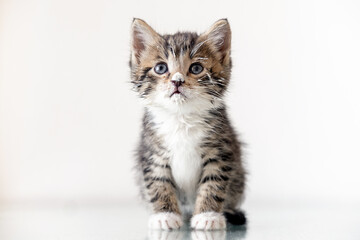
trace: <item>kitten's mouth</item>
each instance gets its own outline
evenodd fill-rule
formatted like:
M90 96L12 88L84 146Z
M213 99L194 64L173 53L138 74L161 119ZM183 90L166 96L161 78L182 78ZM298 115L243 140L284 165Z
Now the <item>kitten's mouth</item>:
M171 92L170 98L174 95L178 95L178 94L184 97L186 96L180 91L179 90L177 87L172 93Z
M177 88L170 96L170 98L175 94L182 94Z

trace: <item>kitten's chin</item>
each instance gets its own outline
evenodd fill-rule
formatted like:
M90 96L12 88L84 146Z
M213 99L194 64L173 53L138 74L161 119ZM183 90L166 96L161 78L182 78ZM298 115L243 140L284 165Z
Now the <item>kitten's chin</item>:
M164 95L154 95L152 99L147 99L146 106L151 110L158 111L175 114L200 114L214 108L216 108L222 104L222 100L217 100L209 101L208 99L199 97L195 97L191 95L188 96L180 94L174 94L170 99L169 95Z
M173 93L170 95L170 99L173 103L177 104L181 104L185 103L187 97L182 93L180 92L175 93L177 92Z

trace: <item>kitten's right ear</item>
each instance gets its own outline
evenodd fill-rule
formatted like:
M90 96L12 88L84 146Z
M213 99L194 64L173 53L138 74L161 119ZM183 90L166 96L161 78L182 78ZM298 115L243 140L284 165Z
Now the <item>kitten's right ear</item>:
M131 41L132 51L132 59L131 59L133 63L139 63L142 52L146 49L146 47L150 45L155 44L160 37L160 35L154 30L144 21L140 19L136 18L133 19L132 28L132 37Z

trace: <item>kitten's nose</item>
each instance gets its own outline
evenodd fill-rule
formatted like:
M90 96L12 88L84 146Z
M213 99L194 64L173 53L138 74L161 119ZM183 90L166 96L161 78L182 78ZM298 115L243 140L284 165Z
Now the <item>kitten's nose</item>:
M178 87L183 83L181 81L175 80L171 80L172 84L177 87Z
M185 81L184 78L183 74L179 73L180 72L176 72L172 77L171 81L174 86L178 87Z

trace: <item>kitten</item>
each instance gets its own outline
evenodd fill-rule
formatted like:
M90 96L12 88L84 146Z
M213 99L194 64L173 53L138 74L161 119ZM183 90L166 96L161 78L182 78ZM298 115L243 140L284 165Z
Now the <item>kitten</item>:
M240 225L246 222L244 214L236 208L244 196L245 172L242 162L240 144L228 118L223 98L229 83L231 68L230 48L231 44L231 31L227 19L218 20L208 31L200 35L189 32L179 32L173 35L160 35L141 19L134 19L132 26L132 35L130 67L133 86L144 101L145 109L141 139L137 152L139 179L142 196L150 204L153 214L149 220L149 227L155 229L177 229L183 225L183 215L188 210L192 211L191 227L195 229L206 229L210 230L226 228L226 220L231 223Z

